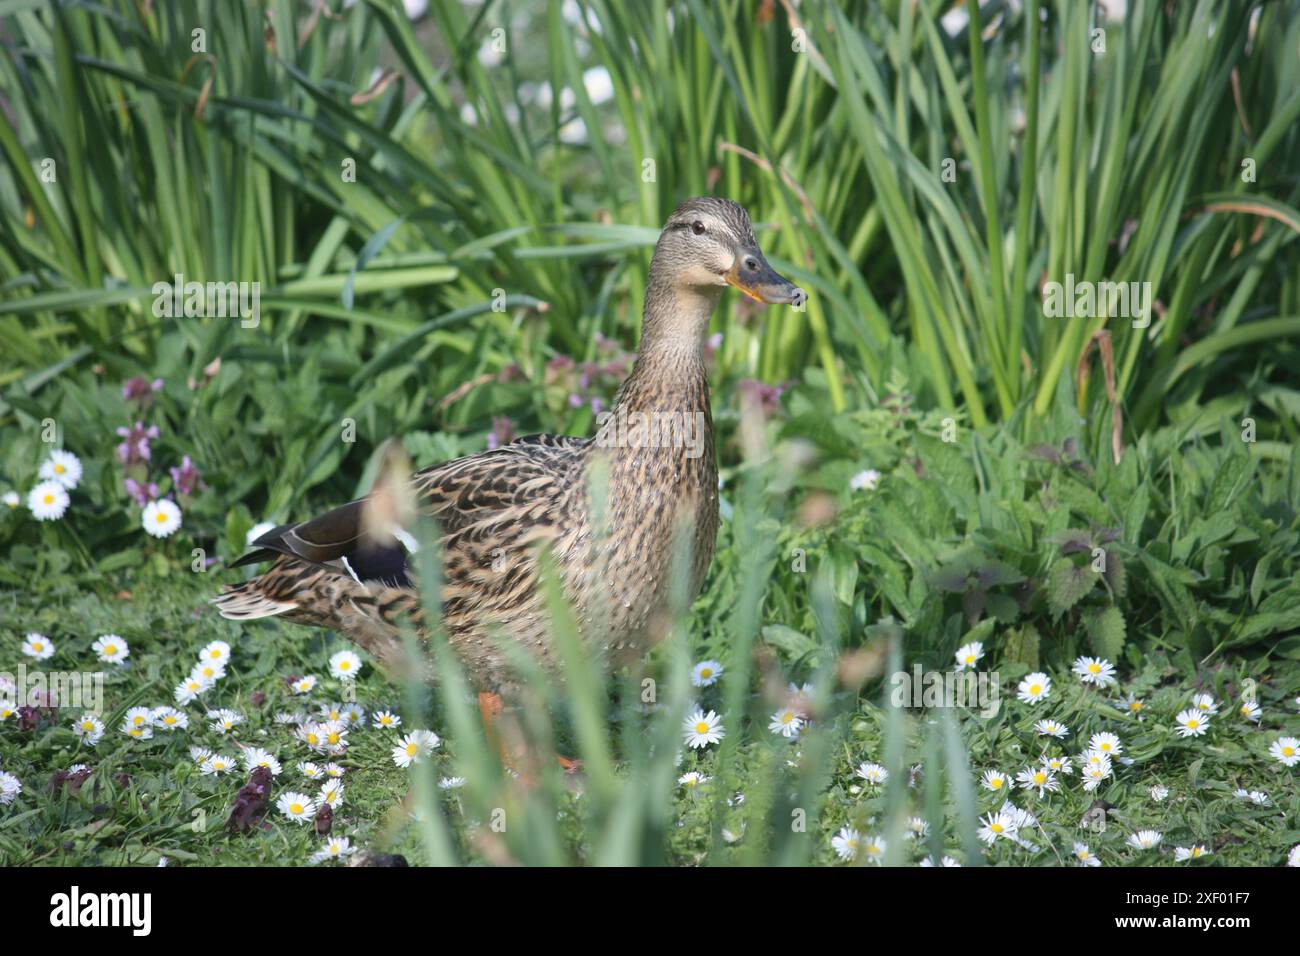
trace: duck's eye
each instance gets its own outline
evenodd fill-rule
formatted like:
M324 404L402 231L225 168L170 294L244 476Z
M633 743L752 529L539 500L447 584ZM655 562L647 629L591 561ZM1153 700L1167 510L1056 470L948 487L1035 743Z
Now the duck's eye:
M700 221L697 220L692 223L691 227L695 235L703 235L706 231L706 226Z

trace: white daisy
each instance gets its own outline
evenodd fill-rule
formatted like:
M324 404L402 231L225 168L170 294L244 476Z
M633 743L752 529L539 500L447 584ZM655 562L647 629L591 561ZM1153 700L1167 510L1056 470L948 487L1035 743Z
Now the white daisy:
M8 805L15 800L22 789L22 784L18 777L8 772L0 771L0 805Z
M147 707L138 706L130 708L127 712L124 719L124 723L132 727L141 728L153 726L153 713L152 709Z
M1179 713L1175 719L1180 726L1176 733L1183 738L1203 736L1207 732L1211 716L1208 712L1200 709L1190 708Z
M244 716L235 711L227 709L222 709L214 711L209 711L207 716L211 719L210 728L221 735L230 731L245 720Z
M694 789L709 780L710 778L697 772L691 771L680 776L677 781L679 785L685 787L688 791Z
M145 506L142 516L142 526L147 533L157 538L166 538L176 532L182 524L182 516L180 508L169 499L158 499Z
M298 762L297 767L298 771L305 777L309 779L319 779L324 776L324 772L315 762Z
M685 744L693 749L701 749L711 744L719 743L726 734L720 716L710 709L707 713L698 708L685 718L683 726Z
M1099 759L1095 760L1089 759L1081 766L1081 775L1085 791L1092 791L1112 775L1112 769L1111 760L1103 755L1099 755Z
M182 711L169 706L160 706L150 711L150 721L156 727L169 731L188 728L188 715Z
M17 714L17 708L13 703L7 700L0 700L0 723L9 719Z
M354 680L358 675L362 666L361 658L354 652L350 650L340 650L329 658L329 667L331 675L340 680Z
M1192 706L1197 710L1210 716L1214 716L1218 714L1218 705L1212 695L1208 694L1201 694L1195 696L1192 701Z
M364 708L355 703L347 703L341 709L341 718L346 725L353 726L360 726L364 721L366 717L366 712Z
M1083 683L1103 687L1116 682L1114 665L1104 659L1081 656L1072 664L1072 670L1080 679Z
M58 481L45 481L36 485L28 494L27 505L35 518L42 521L61 519L69 506L70 500L67 489Z
M1271 744L1269 748L1270 755L1287 768L1295 766L1300 760L1300 739L1289 737L1280 737Z
M869 491L874 490L877 486L881 476L877 470L873 469L866 469L853 475L850 479L850 488L855 491L865 490Z
M1009 780L1007 775L1000 771L995 769L985 770L982 776L981 785L987 790L994 792L1003 792L1009 787Z
M1035 725L1035 729L1038 734L1058 738L1062 738L1069 734L1069 730L1067 726L1053 720L1044 719L1038 721Z
M1066 756L1051 756L1044 754L1040 759L1040 763L1049 770L1054 773L1068 775L1073 772L1073 765L1070 758Z
M311 860L314 864L334 860L343 859L353 854L355 850L351 848L349 839L345 837L336 837L328 840L321 849L312 855Z
M1018 699L1026 703L1037 703L1047 698L1051 691L1051 679L1046 674L1039 672L1034 672L1025 677L1018 686Z
M982 821L982 825L977 832L979 839L990 846L1000 837L1010 839L1016 835L1016 826L1011 816L1003 811L988 813Z
M288 819L301 824L311 820L315 817L317 810L316 802L306 794L291 791L283 794L276 803L277 809Z
M1162 832L1146 829L1136 831L1128 836L1126 841L1127 845L1135 849L1152 849L1158 846L1163 838Z
M326 764L324 769L327 776L331 778L339 779L344 776L344 768L340 765L334 762L330 762Z
M319 800L321 805L328 805L336 809L343 804L344 786L338 779L330 779L320 787Z
M857 830L850 827L843 827L833 836L831 841L832 847L841 860L852 860L856 858L861 844L861 835Z
M28 632L21 647L23 654L38 660L46 660L55 653L55 644L43 635L35 632Z
M197 765L201 765L213 755L213 751L208 748L200 746L190 746L188 749L192 761Z
M174 698L177 703L184 705L194 702L200 695L208 690L213 686L213 682L205 679L189 676L176 686L174 693Z
M200 660L192 668L189 676L212 685L225 678L226 672L224 663L214 661Z
M1060 787L1053 772L1042 766L1036 767L1027 767L1016 776L1021 789L1036 789L1040 798L1044 796L1046 792L1054 792L1059 791Z
M102 738L105 731L105 726L99 717L91 713L84 713L73 725L74 731L83 742L90 746L96 745Z
M1288 851L1286 866L1294 868L1300 868L1300 844L1297 844Z
M1087 867L1097 867L1101 865L1100 861L1090 850L1086 843L1076 842L1073 845L1073 854L1080 865Z
M1242 702L1239 708L1239 715L1244 719L1251 722L1259 722L1262 712L1258 702L1252 699L1249 699Z
M153 738L153 727L147 723L142 725L133 723L128 716L123 722L120 728L120 732L136 740L148 740Z
M257 767L264 767L269 770L273 777L281 775L282 769L281 764L275 756L265 749L253 747L245 750L242 755L245 769L250 772Z
M696 664L693 669L691 679L694 686L699 687L706 687L716 683L723 671L722 665L712 660L706 660Z
M956 859L949 855L943 855L939 864L935 863L932 857L924 857L917 865L921 867L931 867L940 866L946 868L960 868L961 864Z
M229 660L231 655L231 646L226 642L219 640L214 640L201 649L198 656L201 661L225 667Z
M341 720L325 721L319 725L319 731L321 735L322 744L326 752L332 755L336 755L344 753L347 747L347 738L348 728Z
M15 490L8 490L0 498L4 505L11 509L16 509L21 504L21 497Z
M878 764L870 762L865 762L860 764L856 771L856 775L867 782L870 786L880 786L884 784L888 778L889 774L887 770L882 766Z
M787 739L791 739L798 736L802 727L803 720L794 709L788 707L774 713L771 717L768 728L772 733L781 735Z
M39 478L57 482L70 491L76 488L83 474L83 468L79 459L72 453L62 450L51 451L50 457L41 466L39 470Z
M1169 792L1168 788L1159 784L1150 787L1149 794L1154 801L1158 802L1162 802L1169 796Z
M289 687L294 694L300 695L309 693L315 686L317 682L317 678L313 675L308 675L297 678Z
M1093 734L1089 741L1089 749L1103 754L1109 757L1117 757L1123 753L1121 741L1115 734L1107 732Z
M386 710L375 713L372 718L372 726L378 729L393 729L401 726L401 717L389 711Z
M400 739L397 745L392 748L392 759L399 768L407 768L429 754L429 749L423 745L421 737L414 733L406 735Z
M129 655L129 647L126 641L116 634L107 634L100 637L92 644L92 648L96 653L99 660L107 663L122 664Z
M974 668L984 655L984 648L982 642L972 642L959 647L955 653L956 661L956 670L960 671Z
M1194 845L1190 847L1175 847L1175 860L1179 862L1197 859L1206 856L1211 855L1211 851L1204 845Z
M886 848L886 841L881 837L877 835L872 835L864 839L861 843L861 852L865 854L868 860L877 864L881 863L885 854Z
M464 787L466 783L466 778L458 776L449 776L441 778L438 782L438 788L446 790L458 789Z

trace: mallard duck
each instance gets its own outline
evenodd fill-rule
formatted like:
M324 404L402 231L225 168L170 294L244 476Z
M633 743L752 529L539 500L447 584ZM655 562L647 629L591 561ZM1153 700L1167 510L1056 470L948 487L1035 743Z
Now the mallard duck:
M705 332L724 287L731 284L762 303L802 305L805 293L773 270L757 244L747 212L734 201L697 197L681 204L670 216L657 243L650 268L640 345L633 368L592 438L539 435L418 471L408 485L419 507L436 520L443 571L442 613L446 636L487 710L519 687L501 638L526 647L549 674L559 672L558 649L553 647L539 576L539 551L549 548L585 645L610 671L637 660L665 635L675 528L684 527L691 536L689 598L697 596L713 555L719 519L718 483L704 354ZM301 523L282 525L258 537L235 566L274 561L262 575L225 589L214 601L223 617L239 620L273 617L337 630L364 649L386 674L400 673L404 656L399 622L404 615L420 625L420 604L407 560L418 544L403 528L374 528L372 494ZM600 520L595 519L593 484L600 483Z

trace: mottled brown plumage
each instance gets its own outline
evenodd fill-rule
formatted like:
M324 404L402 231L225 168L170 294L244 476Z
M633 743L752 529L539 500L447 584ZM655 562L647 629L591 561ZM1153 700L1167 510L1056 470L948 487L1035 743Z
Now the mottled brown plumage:
M642 339L633 369L593 438L535 436L417 472L410 481L417 503L437 522L444 577L441 614L448 641L479 690L509 694L517 680L502 641L523 647L552 675L560 668L539 583L541 550L550 548L566 598L574 609L585 646L609 671L639 658L665 634L675 534L684 534L690 546L688 597L698 594L713 554L718 523L717 474L703 346L709 320L726 283L766 302L802 304L803 293L773 272L758 248L745 210L728 200L703 198L686 201L669 217L652 259L644 312ZM420 625L419 600L405 572L406 548L366 525L366 498L299 524L281 526L262 536L240 564L275 559L261 576L229 588L214 602L227 618L246 619L279 615L290 621L336 629L366 650L382 670L394 672L402 659L399 621L404 615Z

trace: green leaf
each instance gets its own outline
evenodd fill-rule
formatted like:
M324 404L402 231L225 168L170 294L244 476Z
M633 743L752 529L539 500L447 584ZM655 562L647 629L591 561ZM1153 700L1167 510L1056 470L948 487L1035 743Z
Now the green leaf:
M1122 613L1113 605L1090 614L1086 620L1086 626L1092 648L1094 653L1110 661L1118 661L1122 652L1126 635L1126 625Z
M1069 610L1090 593L1097 580L1097 576L1090 565L1076 565L1068 559L1060 558L1051 568L1045 585L1049 604L1054 614L1058 616Z

